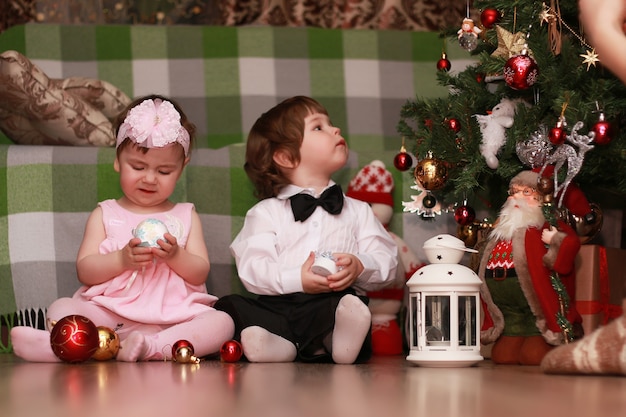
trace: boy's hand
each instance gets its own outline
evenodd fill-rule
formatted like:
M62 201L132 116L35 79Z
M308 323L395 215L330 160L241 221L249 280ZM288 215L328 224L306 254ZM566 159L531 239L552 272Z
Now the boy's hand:
M331 291L341 291L351 286L362 272L364 268L360 260L354 254L340 253L333 253L333 256L336 260L336 264L338 268L338 272L327 277L328 285Z
M302 266L301 271L301 277L303 289L303 292L309 294L318 294L332 291L328 284L328 278L314 273L311 268L315 260L315 253L311 252L309 256Z

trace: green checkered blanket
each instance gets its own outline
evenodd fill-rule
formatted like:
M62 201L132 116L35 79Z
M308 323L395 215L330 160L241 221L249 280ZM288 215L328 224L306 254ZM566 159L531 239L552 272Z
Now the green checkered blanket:
M0 316L20 311L22 315L44 309L58 297L71 295L79 286L75 269L75 260L88 216L101 200L121 197L118 175L113 168L114 148L10 145L0 145L0 289ZM245 145L238 144L216 149L196 149L171 198L177 202L188 201L193 202L200 216L212 266L207 285L209 292L218 296L245 291L239 282L228 246L242 225L246 211L256 202L251 185L243 169ZM361 161L353 151L347 166L335 175L335 180L346 187L350 179L366 161Z
M410 234L419 243L442 229L425 223L410 214L401 215L403 200L409 200L411 177L394 169L392 160L402 144L396 130L401 105L416 95L431 97L448 94L436 82L436 62L440 57L443 44L436 33L302 28L167 26L107 26L30 24L11 28L0 35L0 50L16 49L32 60L51 78L81 76L106 80L133 97L155 92L177 99L198 128L199 145L176 190L174 200L194 202L201 217L212 264L207 290L217 295L243 291L227 247L241 226L246 210L256 202L242 167L246 133L258 116L284 98L301 94L313 96L328 108L334 124L341 127L352 151L349 165L334 178L345 188L359 168L374 159L382 159L394 175L396 211L391 228L411 244ZM15 145L0 134L0 314L5 316L44 309L57 297L71 295L78 286L74 262L87 217L101 199L120 197L117 174L112 169L114 149ZM459 49L447 51L454 66L466 64L461 59L469 56Z

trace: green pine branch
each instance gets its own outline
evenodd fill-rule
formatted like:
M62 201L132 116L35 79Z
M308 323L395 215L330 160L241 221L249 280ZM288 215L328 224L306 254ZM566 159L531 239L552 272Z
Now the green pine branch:
M588 45L581 43L576 0L560 0L561 17L569 29L562 26L562 52L556 56L549 48L548 25L539 21L543 3L531 0L477 0L472 3L477 15L486 8L498 9L503 14L498 24L511 33L526 33L528 45L539 67L539 79L533 87L525 90L513 90L503 82L484 83L486 77L501 74L506 58L490 56L499 44L495 29L484 29L478 48L469 54L477 63L456 74L437 72L439 85L449 87L448 97L432 99L417 97L407 102L401 109L398 131L405 139L407 148L413 150L419 159L424 158L429 150L435 157L449 164L449 178L444 189L440 191L448 202L456 202L469 196L474 198L469 203L478 208L488 207L496 210L504 200L509 179L525 167L516 155L515 147L517 142L526 140L544 124L548 129L555 126L565 106L564 114L568 130L578 121L584 121L583 133L587 133L599 119L598 105L614 129L612 140L608 145L598 145L585 155L583 167L574 180L587 194L594 190L596 197L605 197L602 203L622 208L626 193L626 130L620 128L626 124L626 87L600 64L587 68L580 55L588 51ZM482 137L474 114L486 114L504 97L523 100L528 103L528 107L519 106L513 126L506 131L506 143L500 151L498 169L491 170L478 150ZM442 36L450 37L449 42L456 42L457 27L442 30ZM460 122L461 129L457 134L446 124L452 118Z

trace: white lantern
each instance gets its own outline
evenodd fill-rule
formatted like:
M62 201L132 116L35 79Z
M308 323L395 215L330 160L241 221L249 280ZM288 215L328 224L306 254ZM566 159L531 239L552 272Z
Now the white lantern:
M477 252L466 247L462 241L450 235L439 235L426 241L424 245L424 250L430 263L416 271L407 283L409 290L409 338L410 350L407 360L423 367L460 367L471 366L484 359L480 353L480 309L479 288L482 282L473 270L458 263L466 252Z

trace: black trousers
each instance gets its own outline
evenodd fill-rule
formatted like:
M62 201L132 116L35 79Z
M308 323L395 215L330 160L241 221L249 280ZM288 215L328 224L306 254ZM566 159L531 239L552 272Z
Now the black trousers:
M259 326L292 342L297 348L297 361L306 362L332 362L332 357L324 345L324 340L332 332L335 322L335 311L341 298L348 294L356 295L354 289L348 289L341 292L337 292L318 294L308 294L300 293L272 296L263 295L253 298L235 294L222 297L216 303L214 307L229 314L233 318L235 325L235 340L240 341L241 331L250 326ZM366 362L372 356L371 335L371 329L362 346L355 363ZM370 299L362 296L358 297L367 305Z

